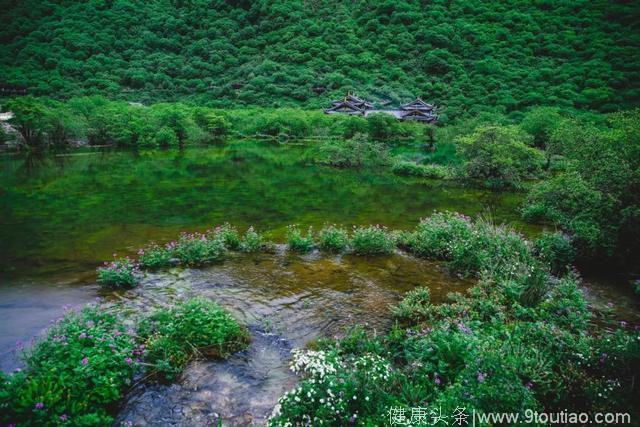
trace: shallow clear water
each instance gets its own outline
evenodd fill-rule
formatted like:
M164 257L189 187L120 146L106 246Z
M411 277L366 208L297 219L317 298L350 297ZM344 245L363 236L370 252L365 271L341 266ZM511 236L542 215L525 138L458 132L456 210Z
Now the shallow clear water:
M361 324L370 331L385 332L391 324L389 307L396 304L403 293L420 285L430 287L433 302L445 301L447 292L464 292L473 282L454 279L444 272L440 265L401 254L372 258L349 256L326 257L316 253L300 256L286 253L283 247L277 254L238 255L220 264L197 270L181 270L149 276L140 287L111 298L133 311L192 295L203 295L219 302L250 328L252 339L249 348L223 361L196 361L188 366L179 384L143 386L133 392L119 419L137 425L204 425L222 417L223 425L245 425L250 421L259 425L263 424L282 393L292 388L297 379L288 368L291 347L302 347L320 336L341 335L350 325Z

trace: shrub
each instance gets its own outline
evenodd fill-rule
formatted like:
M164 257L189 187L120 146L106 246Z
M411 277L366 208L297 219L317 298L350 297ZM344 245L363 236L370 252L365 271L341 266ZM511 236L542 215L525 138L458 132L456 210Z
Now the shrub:
M469 218L460 214L448 212L437 212L429 217L421 220L414 233L408 234L404 240L404 243L411 252L419 256L432 259L451 260L453 253L453 242L464 240L470 238L472 226Z
M314 240L313 231L310 226L305 237L297 225L291 225L287 227L287 241L289 249L298 252L306 253L313 249L315 244Z
M336 167L349 168L354 168L371 167L385 165L389 163L389 155L388 151L382 144L368 141L366 135L360 134L356 134L352 139L346 140L330 140L322 143L314 151L312 155L315 161L318 163Z
M152 243L138 251L138 263L143 268L152 270L169 267L171 265L171 261L175 255L170 248L174 247L170 244L166 246L161 246L155 243Z
M222 358L245 347L248 341L248 332L237 323L230 314L221 308L214 302L201 298L195 298L180 304L173 308L159 310L150 316L141 323L139 333L146 341L145 363L150 364L151 368L161 379L174 380L192 358L202 355Z
M204 265L221 259L225 253L225 247L223 242L216 238L209 238L205 235L200 233L193 233L191 234L183 233L178 240L173 250L176 256L183 264L191 266Z
M535 148L530 147L532 138L515 126L481 126L473 134L460 137L456 140L461 154L466 161L462 167L466 178L482 180L484 184L495 187L518 187L523 180L536 178L540 176L545 160L543 153Z
M553 274L563 274L568 271L574 260L576 254L571 239L568 235L558 232L552 233L548 232L544 232L541 236L534 241L533 248L534 253L550 270Z
M164 147L177 147L179 144L179 140L174 130L167 126L164 126L158 130L154 138L154 141L157 146Z
M0 425L108 425L113 423L112 410L132 384L135 372L139 369L143 349L139 347L132 332L125 329L121 319L115 315L95 307L88 307L79 312L70 312L49 329L45 337L38 340L29 351L23 353L27 368L22 372L6 376L2 375L0 387Z
M109 262L105 262L104 266L97 269L98 278L97 279L98 283L107 287L123 288L134 287L139 283L141 275L137 264L128 258L122 258Z
M270 245L264 240L263 236L259 233L251 226L245 233L241 241L240 246L240 250L244 252L256 252L268 250L270 249Z
M319 247L323 250L331 252L338 253L345 251L348 247L349 243L349 238L347 230L344 229L335 225L325 225L318 234Z
M354 227L351 238L350 245L354 253L361 255L372 255L389 254L393 252L395 245L395 241L392 235L387 231L386 227L376 226L360 227Z
M241 242L239 234L237 228L233 227L228 223L224 223L223 225L216 227L213 231L214 238L223 242L226 248L232 250L236 250L240 248Z
M401 175L414 176L433 179L444 179L447 175L446 168L440 165L430 164L418 164L413 162L401 161L394 164L392 172L397 175Z
M408 292L400 303L392 309L393 315L401 320L415 323L426 320L430 315L431 311L430 294L429 288L425 287L420 287Z
M368 133L373 140L380 141L386 141L403 136L403 130L396 118L390 115L383 113L376 113L378 114L373 114L367 117Z

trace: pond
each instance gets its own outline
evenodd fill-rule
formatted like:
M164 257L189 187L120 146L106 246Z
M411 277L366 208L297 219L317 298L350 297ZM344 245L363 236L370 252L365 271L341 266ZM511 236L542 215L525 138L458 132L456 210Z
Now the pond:
M378 258L294 256L280 248L275 255L236 256L220 265L200 270L179 270L148 276L138 289L122 293L104 293L95 283L95 267L115 254L131 254L151 240L162 242L175 238L181 231L201 231L227 221L243 230L252 225L282 243L286 226L297 222L304 227L335 223L347 226L379 223L397 229L409 228L435 210L453 210L472 216L483 215L498 223L507 223L527 235L535 235L541 228L520 221L519 209L523 194L489 192L443 182L398 177L381 170L338 170L309 163L301 145L273 145L256 141L233 141L216 146L172 151L137 152L93 149L34 158L10 155L0 156L0 367L7 371L20 365L15 352L17 342L31 339L63 312L63 305L79 305L99 297L131 309L188 295L210 295L248 325L252 333L252 346L224 362L197 362L190 365L180 383L172 386L150 386L134 390L119 419L140 423L199 424L220 415L229 424L263 423L278 396L296 382L286 367L290 350L321 336L340 333L345 327L359 322L374 330L383 330L389 326L389 306L397 302L403 293L419 285L429 286L435 301L442 301L449 291L462 291L472 284L449 276L440 265L398 254ZM599 281L587 290L591 301L602 306L613 299L625 315L638 312L637 301L612 286L602 286Z

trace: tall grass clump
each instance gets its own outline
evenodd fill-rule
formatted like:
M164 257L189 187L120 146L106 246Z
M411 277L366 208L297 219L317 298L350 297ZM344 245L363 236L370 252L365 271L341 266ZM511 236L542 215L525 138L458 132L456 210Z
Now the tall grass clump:
M349 241L349 236L346 229L333 225L326 225L318 232L318 240L320 248L325 251L336 253L344 252L348 249Z
M354 227L350 241L350 246L355 254L362 255L379 255L392 253L395 247L395 240L391 233L384 227L377 225L371 225L366 227Z
M315 247L314 235L312 227L309 227L305 236L298 225L291 225L287 227L287 233L286 235L288 247L292 251L304 253L311 251Z

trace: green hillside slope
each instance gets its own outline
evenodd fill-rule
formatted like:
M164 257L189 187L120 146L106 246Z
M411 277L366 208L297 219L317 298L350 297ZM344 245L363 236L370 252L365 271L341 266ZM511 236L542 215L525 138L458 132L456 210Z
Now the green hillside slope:
M307 1L111 0L68 1L4 0L0 11L0 82L26 86L32 94L62 97L95 94L141 102L182 99L220 107L243 105L318 107L349 89L376 100L405 101L417 95L446 107L444 114L450 118L486 111L513 113L534 105L550 105L607 112L637 105L640 97L640 3L631 1L577 0L494 0L366 1L311 0Z

